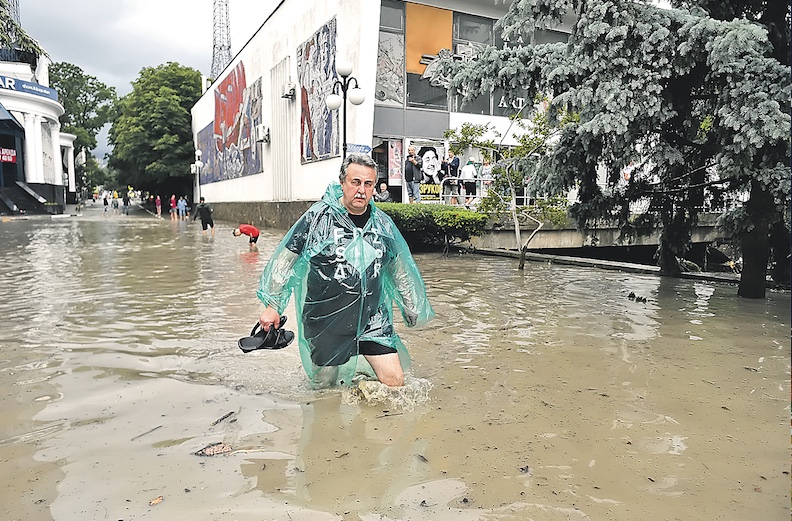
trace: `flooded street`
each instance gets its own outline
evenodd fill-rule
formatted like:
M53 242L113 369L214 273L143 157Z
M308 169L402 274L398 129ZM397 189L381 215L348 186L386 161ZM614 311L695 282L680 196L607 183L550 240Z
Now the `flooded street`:
M416 255L438 318L420 331L396 325L414 360L407 389L397 400L369 403L348 392L310 390L294 344L284 350L243 353L235 344L256 323L261 307L255 295L259 275L283 232L263 230L258 253L248 252L247 237L232 237L233 223L218 223L216 237L204 237L195 222L158 220L143 212L104 219L98 206L77 217L0 221L0 383L3 412L0 439L3 497L0 520L286 520L437 521L686 520L789 521L790 515L790 293L769 292L766 300L737 299L736 286L530 262L519 272L516 259L463 255ZM201 458L193 453L216 441L234 448L229 454ZM645 303L627 299L630 292L647 298Z

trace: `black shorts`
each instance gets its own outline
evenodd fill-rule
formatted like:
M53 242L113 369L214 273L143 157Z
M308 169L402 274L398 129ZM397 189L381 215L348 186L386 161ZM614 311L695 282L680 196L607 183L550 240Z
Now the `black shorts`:
M381 355L386 354L397 353L397 350L393 348L384 345L373 341L366 341L362 340L358 342L359 350L359 355Z
M337 366L345 364L355 354L355 341L352 340L346 344L346 349L339 350L336 346L329 344L326 346L332 346L332 349L311 347L311 358L313 363L318 366ZM388 354L397 352L395 349L373 341L359 341L357 344L357 354L372 356Z
M256 237L251 236L249 240L249 243L253 243L253 244L257 243L259 236L254 236Z
M211 219L204 221L205 220L201 220L203 230L207 230L208 229L206 228L211 226L213 229L214 224L212 219Z

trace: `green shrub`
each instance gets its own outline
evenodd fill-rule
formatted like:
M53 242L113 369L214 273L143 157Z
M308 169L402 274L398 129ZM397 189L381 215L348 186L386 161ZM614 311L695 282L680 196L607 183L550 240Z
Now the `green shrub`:
M484 235L487 220L486 216L472 211L452 206L433 204L376 203L376 206L390 216L407 241L411 249L428 249L440 247L446 247L451 244L467 241L472 237Z

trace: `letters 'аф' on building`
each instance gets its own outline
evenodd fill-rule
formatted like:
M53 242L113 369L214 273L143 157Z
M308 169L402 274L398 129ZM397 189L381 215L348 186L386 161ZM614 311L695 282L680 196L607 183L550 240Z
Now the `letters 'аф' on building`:
M7 48L0 48L0 214L5 215L47 213L59 214L64 212L66 204L76 202L74 146L76 135L60 132L59 118L64 112L56 91L49 86L48 67L50 62L46 55L28 49L25 45L14 44Z
M347 153L368 151L379 165L379 174L397 201L407 198L403 183L404 155L410 145L433 160L446 158L449 147L442 134L449 128L460 128L464 122L486 124L505 135L510 117L532 100L509 98L496 91L465 104L448 95L445 86L432 84L426 73L439 53L451 53L462 58L473 56L485 45L504 47L567 40L572 20L555 30L529 30L505 42L494 26L505 13L508 5L488 0L466 2L442 1L416 3L390 0L342 0L314 1L308 10L302 0L285 0L263 21L259 30L211 83L205 82L205 92L192 109L195 147L200 150L203 166L196 170L196 187L221 215L226 204L239 210L240 205L273 203L281 215L300 214L284 210L289 204L305 206L321 197L328 183L337 178L346 134ZM354 105L348 100L337 110L330 110L325 102L330 94L342 94L335 64L351 63L350 88L359 87L366 96L362 104ZM289 222L278 223L275 216L272 224L288 226Z

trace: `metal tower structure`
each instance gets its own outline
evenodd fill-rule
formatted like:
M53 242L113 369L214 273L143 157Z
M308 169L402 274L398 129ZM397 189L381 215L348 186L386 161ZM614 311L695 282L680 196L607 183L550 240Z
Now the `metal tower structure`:
M232 58L231 51L228 0L213 0L213 54L210 75L212 80L217 79L221 73L230 62Z

